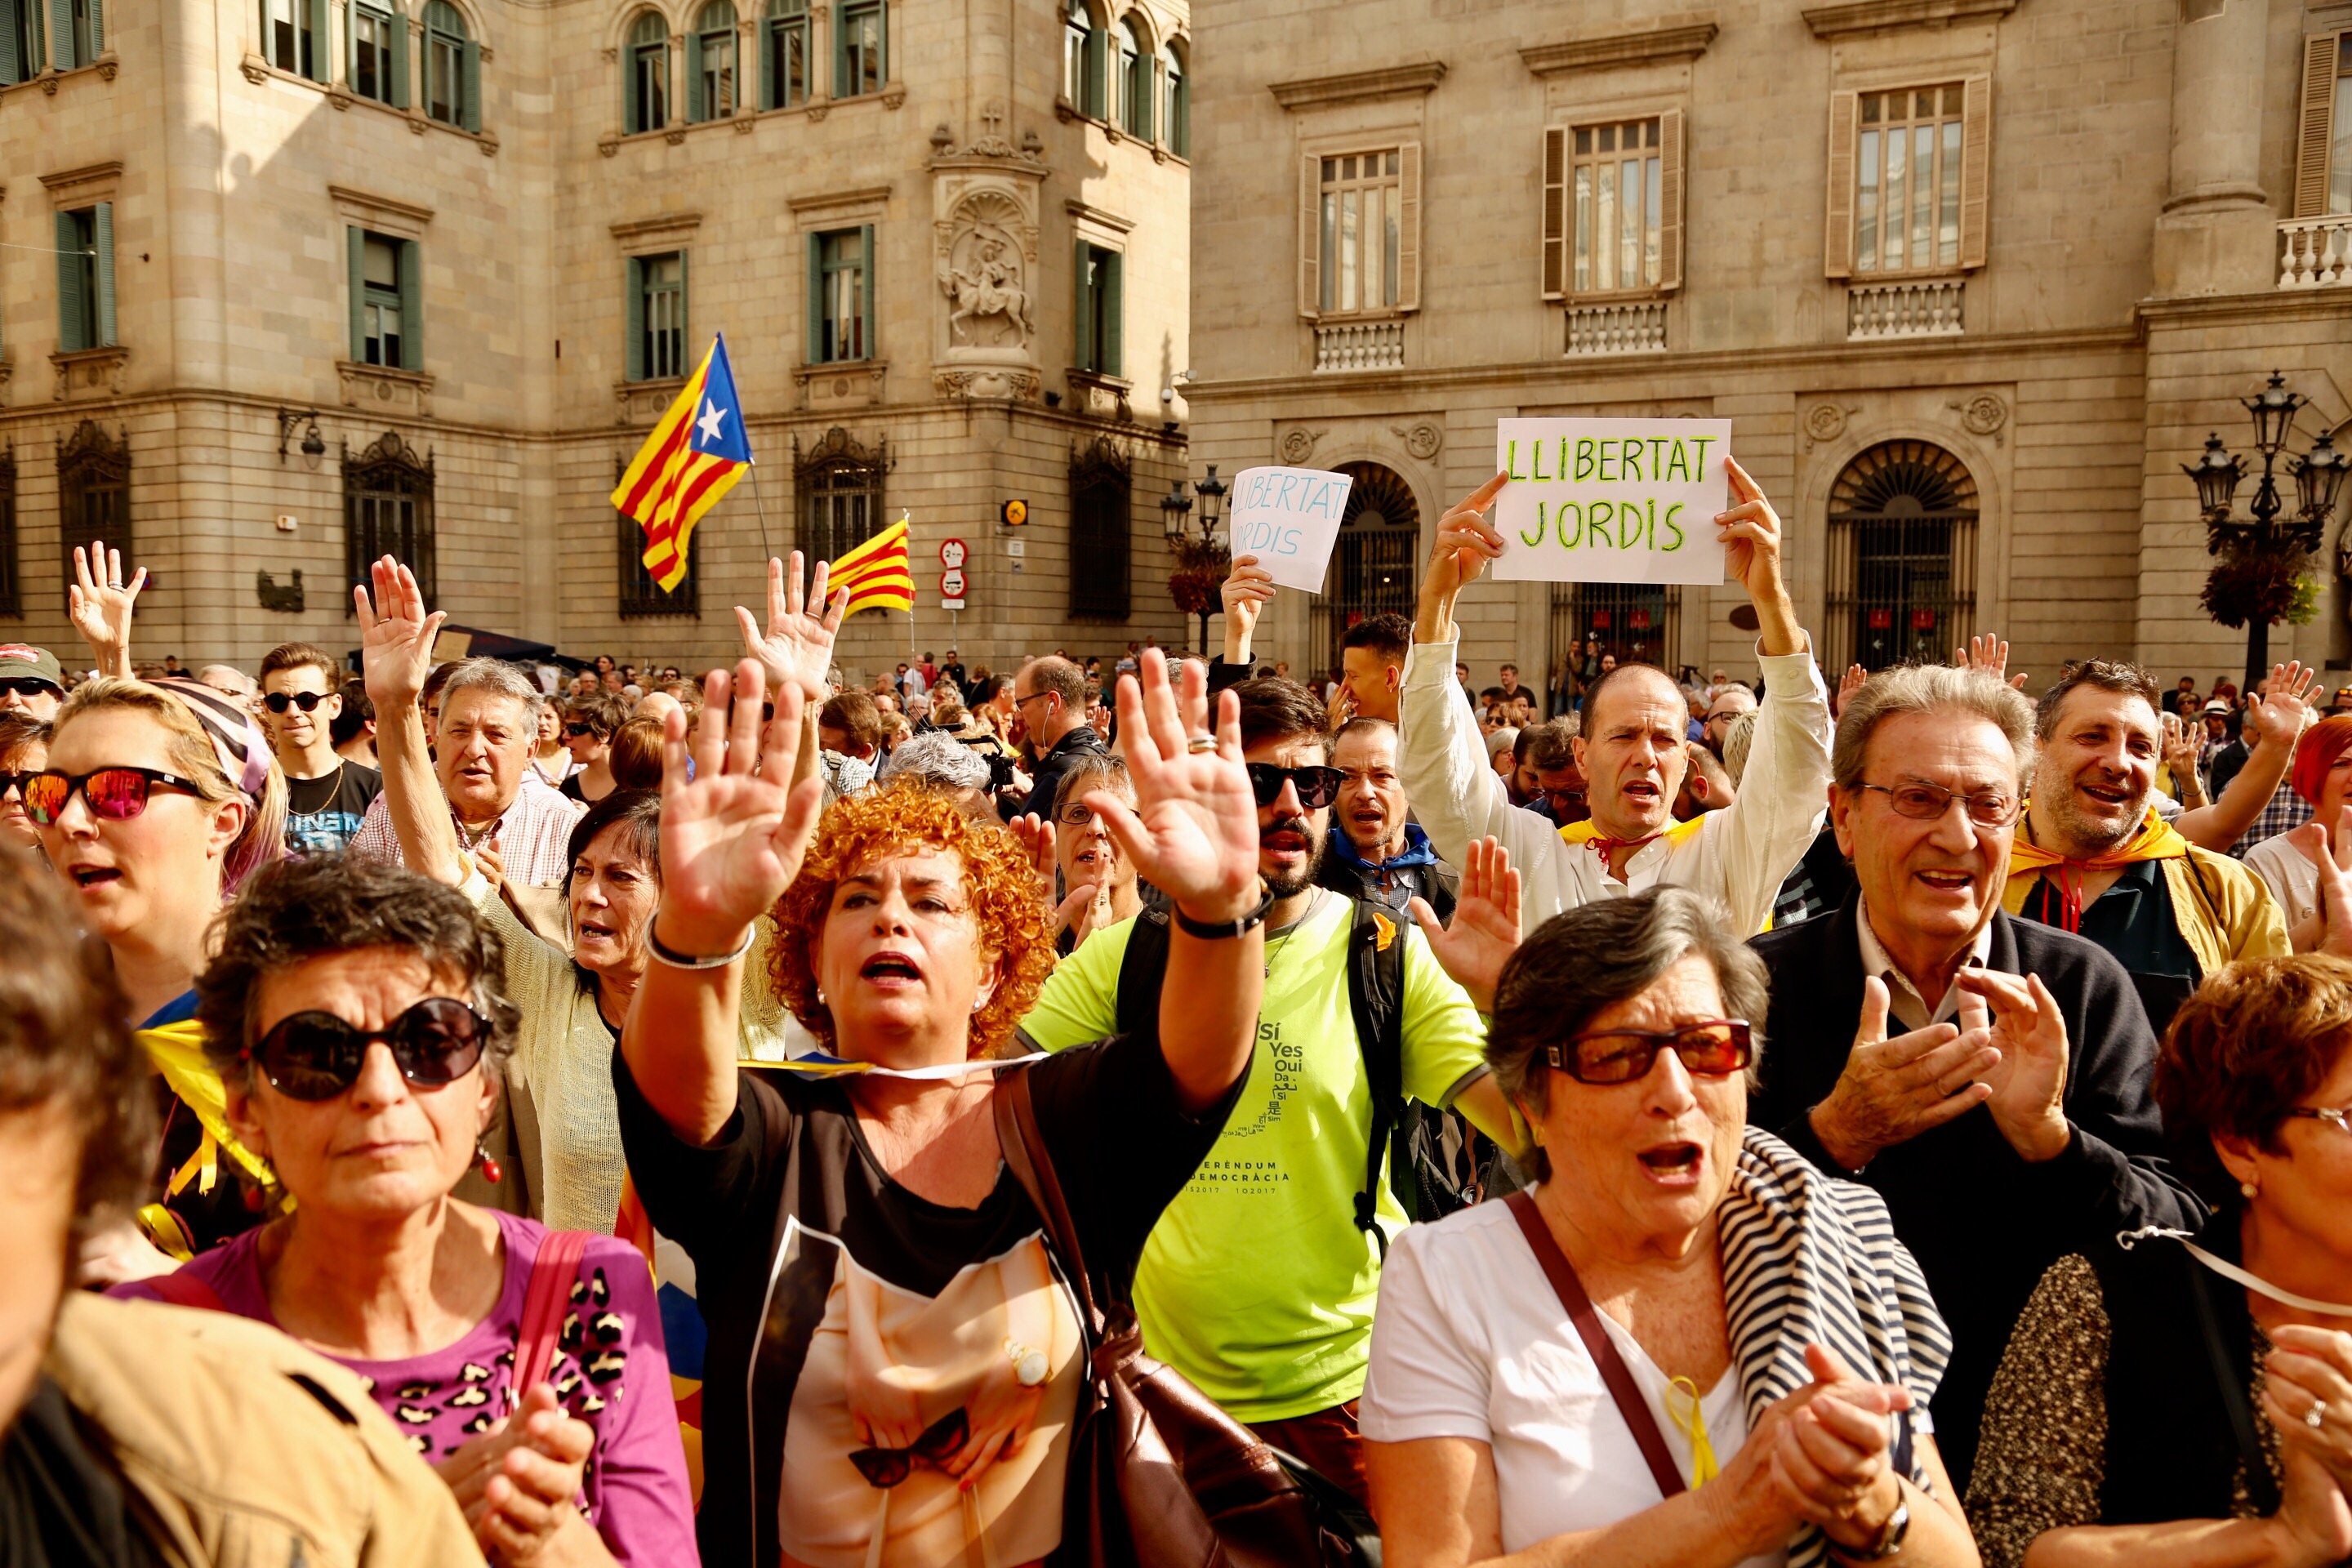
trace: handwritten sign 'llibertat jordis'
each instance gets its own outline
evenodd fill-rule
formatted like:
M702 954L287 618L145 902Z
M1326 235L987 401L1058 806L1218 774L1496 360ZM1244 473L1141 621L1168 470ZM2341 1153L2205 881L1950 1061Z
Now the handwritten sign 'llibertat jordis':
M1492 524L1504 539L1505 552L1494 566L1498 580L1709 584L1726 580L1725 552L1714 519L1727 508L1729 420L1522 418L1498 421L1497 465L1509 478L1498 497Z

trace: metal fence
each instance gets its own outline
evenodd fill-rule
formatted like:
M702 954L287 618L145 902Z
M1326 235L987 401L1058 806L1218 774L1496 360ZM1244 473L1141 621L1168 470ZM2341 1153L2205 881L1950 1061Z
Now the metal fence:
M1855 662L1873 671L1909 660L1942 660L1964 639L1974 622L1978 514L1973 510L1904 513L1896 506L1881 514L1833 514L1829 517L1823 661L1825 669L1833 673Z

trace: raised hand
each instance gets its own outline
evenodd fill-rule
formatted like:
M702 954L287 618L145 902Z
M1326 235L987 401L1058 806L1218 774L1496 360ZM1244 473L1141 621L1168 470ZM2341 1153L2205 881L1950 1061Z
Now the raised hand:
M671 950L699 957L734 950L751 923L772 906L797 873L816 827L823 799L823 779L815 775L790 786L801 740L803 697L797 684L778 690L773 721L760 731L766 678L758 661L747 658L736 667L731 688L723 670L706 677L705 703L691 749L695 777L688 783L687 722L682 710L666 716L661 829L662 899L656 919L661 942Z
M73 552L76 582L69 587L69 615L76 630L90 648L103 674L131 677L129 652L134 604L149 575L143 567L126 586L123 579L120 551L110 551L98 540L87 549L78 545Z
M1724 459L1732 505L1714 520L1720 530L1719 540L1726 545L1727 571L1743 584L1751 601L1759 605L1787 596L1781 573L1782 530L1780 521L1762 489L1736 460L1727 455Z
M1811 1111L1813 1131L1833 1160L1848 1170L1861 1170L1880 1152L1964 1114L1990 1097L1991 1090L1980 1079L2000 1062L1979 1005L1973 1019L1963 1007L1963 1028L1942 1023L1891 1038L1886 1036L1891 1001L1885 981L1874 975L1866 979L1859 1028L1845 1068L1829 1096Z
M1504 553L1502 536L1489 525L1486 516L1508 480L1507 472L1498 472L1444 513L1439 521L1429 564L1420 589L1414 637L1417 641L1444 641L1453 636L1452 616L1453 604L1459 592L1483 572L1487 563Z
M1254 553L1234 557L1230 573L1221 586L1221 596L1225 621L1225 657L1229 663L1245 662L1249 657L1255 627L1264 606L1276 596L1276 589L1268 572L1259 565Z
M2313 863L2318 877L2320 932L2315 950L2352 958L2352 806L2341 807L2331 835L2329 826L2316 821L2303 824L2287 834L2290 843Z
M2004 680L2015 689L2022 689L2029 677L2022 672L2011 677L2006 672L2011 645L1997 634L1985 633L1975 636L1968 646L1954 650L1953 665Z
M2063 1152L2073 1136L2063 1109L2069 1047L2064 1019L2052 994L2036 975L2021 976L1980 968L1961 970L1955 982L1978 1003L1963 1000L1961 1014L1964 1026L1983 1021L1987 1005L1990 1012L1990 1039L2000 1059L1983 1075L1989 1107L2004 1137L2029 1163L2045 1161Z
M1033 872L1038 879L1042 898L1050 905L1055 882L1056 864L1056 828L1055 824L1034 813L1026 813L1010 819L1008 826L1027 855Z
M827 603L828 563L817 562L803 593L803 556L796 551L791 553L789 568L772 556L768 563L768 619L764 636L751 612L740 605L734 609L749 656L760 662L769 680L780 692L787 684L797 688L805 704L815 706L825 701L835 644L849 597L849 589L842 588Z
M434 644L447 616L443 612L425 613L422 591L411 570L387 554L372 564L373 603L365 585L353 586L354 607L362 631L362 671L365 689L372 702L389 714L415 702L433 665Z
M2244 723L2256 733L2248 749L2263 744L2293 748L2305 726L2316 716L2310 699L2319 679L2319 671L2304 668L2298 660L2273 666L2271 676L2262 684L2262 694L2249 702Z
M2184 805L2191 807L2204 803L2203 789L2197 769L2200 746L2199 732L2177 714L2161 714L2161 749L2167 768L2178 787Z
M1480 1014L1492 1015L1495 991L1503 967L1520 942L1522 876L1510 863L1507 848L1490 836L1467 845L1452 922L1441 927L1433 907L1418 895L1410 900L1409 910L1444 972L1468 993Z
M1164 890L1190 917L1208 922L1237 920L1259 904L1257 813L1254 793L1243 763L1237 700L1229 692L1221 694L1215 731L1211 734L1203 668L1192 663L1182 667L1181 689L1170 678L1164 654L1148 647L1141 659L1141 680L1123 676L1116 698L1137 800L1133 808L1109 790L1092 790L1084 797L1144 879Z
M1832 699L1832 714L1833 719L1842 714L1846 705L1868 679L1868 672L1859 662L1849 666Z

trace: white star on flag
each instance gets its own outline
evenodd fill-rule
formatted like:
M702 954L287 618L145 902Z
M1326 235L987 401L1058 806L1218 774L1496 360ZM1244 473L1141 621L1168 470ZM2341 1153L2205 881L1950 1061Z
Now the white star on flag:
M720 438L720 426L727 411L718 408L713 401L706 400L703 414L697 423L704 440L708 443L715 445Z

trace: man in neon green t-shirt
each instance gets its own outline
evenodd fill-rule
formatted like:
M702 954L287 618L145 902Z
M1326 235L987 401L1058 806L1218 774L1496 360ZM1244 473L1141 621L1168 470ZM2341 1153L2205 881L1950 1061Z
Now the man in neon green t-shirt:
M1324 710L1302 687L1269 679L1238 684L1242 741L1259 803L1260 869L1276 899L1267 921L1266 981L1253 1064L1214 1149L1150 1235L1134 1285L1148 1352L1175 1367L1230 1413L1363 1499L1365 1494L1354 1407L1363 1384L1382 1247L1352 1217L1366 1172L1373 1101L1347 984L1353 900L1314 884L1339 778L1329 767ZM1484 1026L1466 994L1444 973L1416 927L1397 921L1393 940L1404 942L1402 1026L1403 1092L1428 1105L1458 1109L1481 1131L1514 1151L1524 1141L1483 1061ZM1100 931L1061 963L1021 1029L1029 1045L1052 1051L1117 1034L1118 981L1134 921ZM1391 1237L1408 1222L1386 1181L1378 1190L1377 1223Z

